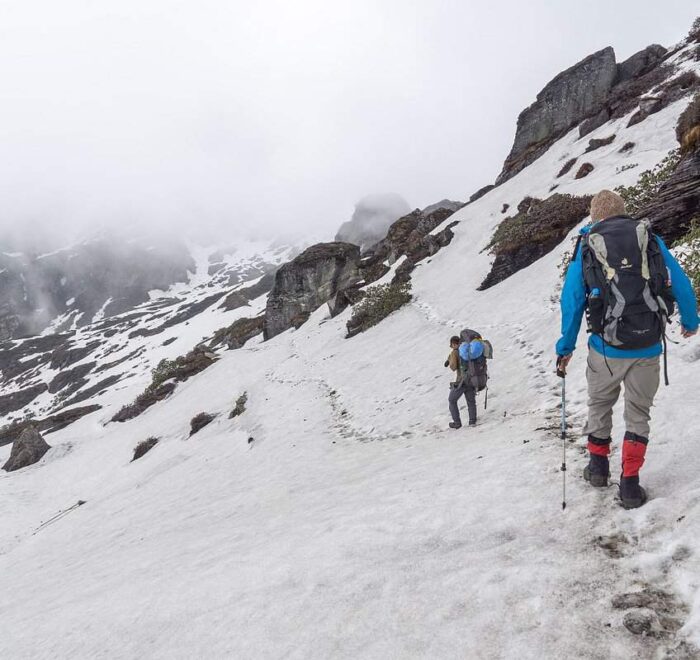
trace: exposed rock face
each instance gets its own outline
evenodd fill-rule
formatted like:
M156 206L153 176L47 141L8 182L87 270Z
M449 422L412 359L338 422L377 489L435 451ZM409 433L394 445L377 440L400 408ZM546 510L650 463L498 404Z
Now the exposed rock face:
M33 426L24 430L17 441L13 445L9 459L5 464L2 469L8 472L18 470L38 462L50 448L41 435Z
M583 163L578 170L574 178L578 180L587 176L594 170L594 166L590 163Z
M513 274L530 265L553 249L564 239L568 232L588 215L591 196L578 197L569 195L555 194L543 201L527 197L518 205L518 214L505 219L497 229L489 247L495 256L491 271L480 286L478 290L484 290L504 280Z
M46 255L37 256L21 253L7 254L0 252L0 340L40 333L56 316L67 315L68 321L82 327L91 322L98 311L102 309L105 316L117 314L148 300L148 291L155 289L164 289L177 282L187 282L188 270L194 270L194 262L185 247L177 244L159 245L151 249L138 243L110 239L94 241Z
M496 183L502 183L516 174L543 154L552 142L585 119L600 113L617 78L617 66L614 50L608 47L588 57L556 77L539 93L534 104L522 112L518 119L515 142Z
M421 212L425 215L428 215L440 209L444 209L450 211L455 212L465 206L465 202L454 201L445 199L438 202L430 205L424 208Z
M23 408L44 392L48 390L48 386L44 383L40 383L31 387L13 392L9 394L0 396L0 417L9 413Z
M229 349L237 349L243 347L245 343L257 335L263 332L264 320L263 316L251 318L242 318L235 321L232 325L217 331L214 336L209 345L212 348L220 345L225 342Z
M280 267L275 276L275 283L268 298L264 324L264 339L268 340L293 326L296 318L312 312L335 296L339 291L356 285L360 280L359 266L360 262L360 247L347 243L335 242L314 245L306 250L292 261Z
M62 429L84 416L101 409L101 405L91 405L86 407L63 410L58 413L42 419L38 419L25 420L13 423L0 428L0 447L14 442L27 428L34 427L40 432L49 433Z
M668 50L660 45L654 44L636 53L626 60L617 66L617 82L624 82L631 79L636 78L649 72L662 61Z
M365 197L357 203L351 220L341 226L335 238L337 242L351 243L360 246L363 251L383 238L391 224L411 210L408 204L401 196L394 194L373 194Z
M652 203L641 209L637 217L646 217L651 221L654 231L670 242L674 241L682 237L689 230L692 219L700 217L700 148L682 157L671 177L662 185Z
M482 197L495 188L495 184L489 184L482 187L469 197L469 203L473 203Z
M269 292L274 284L274 275L270 273L262 277L256 284L236 290L226 297L220 307L229 311L236 309L243 306L247 306L249 302Z
M365 282L372 282L384 275L386 271L385 262L392 264L402 256L407 258L397 271L393 281L406 281L416 264L423 259L434 254L451 241L453 235L450 226L435 236L430 233L451 216L453 212L445 208L440 208L427 214L418 209L398 220L392 225L384 239L372 247L362 265L362 274Z
M696 74L690 70L677 75L678 65L669 63L670 52L658 45L652 45L637 53L620 64L616 63L613 48L606 48L592 55L560 74L541 91L534 104L522 112L519 118L514 145L497 180L497 185L511 178L546 152L554 142L575 126L579 125L579 136L583 137L612 119L620 119L640 107L631 119L630 125L640 122L699 87L700 83ZM653 89L659 98L643 100Z

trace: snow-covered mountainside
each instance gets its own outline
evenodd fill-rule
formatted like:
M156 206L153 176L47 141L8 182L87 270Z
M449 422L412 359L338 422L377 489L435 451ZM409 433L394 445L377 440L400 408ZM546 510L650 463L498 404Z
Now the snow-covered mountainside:
M506 212L528 197L546 199L553 192L580 196L634 182L678 146L675 125L692 96L684 95L631 124L638 107L604 122L581 139L578 124L556 139L542 155L431 230L435 237L451 225L452 241L421 259L411 274L413 300L369 330L348 339L346 325L352 312L322 305L288 329L262 342L261 325L250 338L215 331L261 316L267 305L267 286L238 282L214 262L189 282L121 316L72 331L68 338L48 334L9 345L4 351L2 403L33 387L36 397L11 411L16 426L0 430L11 441L26 414L41 420L50 449L35 465L0 474L0 657L15 658L700 658L700 496L695 427L700 423L699 340L681 341L677 322L670 331L670 386L659 391L643 480L651 500L640 510L625 511L615 504L615 489L593 490L584 483L585 445L578 437L586 412L584 331L566 383L572 441L567 447L566 510L562 510L562 443L559 438L560 382L553 373L553 347L558 335L559 264L583 220L550 252L491 287L478 290L494 264L487 247ZM495 346L487 401L480 397L478 427L447 430L448 371L443 368L450 336L466 326L480 330ZM700 68L697 43L688 41L668 57L672 78ZM65 400L55 400L56 377L82 368L72 376L86 381ZM186 355L198 344L202 350L153 381L151 371L163 359ZM574 157L590 165L585 176L559 173ZM59 412L100 405L66 426ZM135 446L152 437L159 442L132 463ZM376 281L385 282L401 268L398 259ZM145 389L154 400L134 409ZM0 463L10 457L10 444L0 447ZM592 139L606 142L584 155ZM625 430L615 417L616 441Z

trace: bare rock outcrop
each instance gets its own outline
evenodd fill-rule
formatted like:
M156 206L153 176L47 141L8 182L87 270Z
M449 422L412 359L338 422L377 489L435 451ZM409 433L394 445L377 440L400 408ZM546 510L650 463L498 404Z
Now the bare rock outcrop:
M20 436L13 444L10 456L7 462L4 464L2 469L8 472L15 471L38 462L50 448L36 428L30 427L24 430Z
M495 256L491 271L481 284L478 290L484 290L504 280L520 270L527 267L552 250L564 239L568 232L588 215L591 197L587 196L580 197L569 195L555 194L543 201L527 197L520 202L517 214L507 218L499 225L488 247Z
M359 270L360 258L360 247L349 243L335 242L313 245L290 262L279 268L275 275L275 282L268 298L264 322L264 339L267 340L294 326L300 320L333 298L339 291L356 285L361 279Z
M521 171L545 152L553 142L586 118L599 114L604 108L609 94L617 79L618 73L614 50L608 47L589 56L557 76L539 93L535 102L519 115L515 140L511 151L496 182L502 183Z
M677 136L684 155L667 181L662 184L653 200L638 212L638 217L646 217L651 221L654 231L670 242L680 239L689 229L692 221L700 217L700 94L679 118Z

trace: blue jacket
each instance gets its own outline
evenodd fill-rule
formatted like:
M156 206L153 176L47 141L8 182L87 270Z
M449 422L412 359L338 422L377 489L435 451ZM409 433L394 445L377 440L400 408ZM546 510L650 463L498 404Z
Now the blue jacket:
M578 249L567 271L560 304L562 316L561 337L556 345L556 353L561 356L570 354L574 351L586 304L587 292L583 274L581 250ZM671 288L676 301L683 327L690 331L696 330L700 322L697 309L697 302L691 282L676 260L671 254L661 238L657 237L658 242L671 278ZM603 347L608 358L629 358L652 357L662 354L662 343L643 349L629 350L618 349L606 344L604 348L601 336L590 334L589 347L603 354ZM584 227L580 232L583 236L590 231L590 227Z

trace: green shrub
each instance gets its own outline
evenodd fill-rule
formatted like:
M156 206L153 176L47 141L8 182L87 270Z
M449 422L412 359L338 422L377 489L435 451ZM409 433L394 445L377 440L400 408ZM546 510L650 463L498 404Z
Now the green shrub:
M692 282L696 295L700 298L700 216L692 221L690 230L684 237L674 244L675 253L678 260Z
M353 307L352 315L347 325L349 336L362 332L375 325L407 303L411 301L411 282L406 282L378 285L367 288L363 299Z
M634 216L643 208L655 198L659 189L672 175L681 157L679 149L674 149L659 163L654 168L642 172L636 184L632 186L617 186L614 191L621 195L625 201L627 214Z

